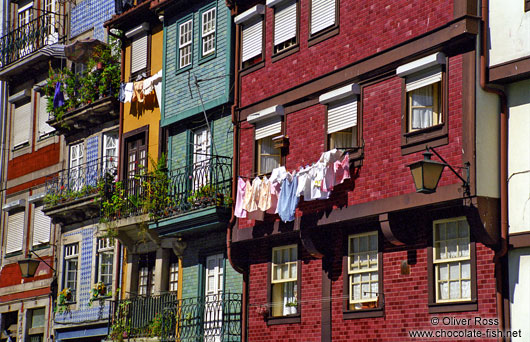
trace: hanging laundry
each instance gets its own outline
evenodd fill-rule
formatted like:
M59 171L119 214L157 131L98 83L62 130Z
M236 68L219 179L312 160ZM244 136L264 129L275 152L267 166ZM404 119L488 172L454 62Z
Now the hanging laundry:
M270 189L271 193L271 207L267 211L267 213L272 214L278 214L278 201L281 188L281 183L286 176L287 176L287 172L284 166L281 166L272 170L269 180L271 185Z
M155 74L154 77L153 81L156 97L157 97L158 105L161 106L162 100L162 70L161 70Z
M150 93L154 91L153 79L153 75L152 77L147 78L144 80L143 81L143 94L146 96L152 94Z
M249 180L247 180L245 184L245 191L243 205L243 209L248 212L249 212L250 205L252 197L252 186Z
M125 88L126 84L122 82L121 84L120 82L120 88L118 97L118 101L123 102L125 102Z
M236 198L236 202L234 211L234 215L239 218L246 218L247 214L246 210L245 210L243 205L244 203L244 199L245 195L246 185L245 181L241 178L238 178L238 182Z
M335 179L335 184L342 184L345 180L350 178L349 161L349 155L347 154L342 161L337 161L334 163Z
M311 182L310 187L311 190L310 195L310 200L317 200L328 199L331 193L326 191L322 190L322 185L324 180L325 172L326 167L324 163L318 162L311 168L310 175ZM304 199L308 198L304 195Z
M53 101L54 108L57 108L62 106L65 104L64 95L62 91L61 92L61 87L62 83L61 82L57 82L55 87L55 91Z
M296 194L298 198L299 197L304 196L304 200L310 200L311 194L311 179L310 174L312 167L310 166L306 166L306 167L299 171L297 175L298 177L298 182Z
M278 204L278 213L280 217L283 222L289 222L295 220L295 213L299 198L296 195L296 193L298 178L296 175L290 175L289 173L282 183Z
M143 81L138 81L140 82L134 82L134 89L132 99L133 102L136 101L143 103L145 98L143 92Z
M134 88L134 84L131 82L127 83L126 82L124 89L124 99L123 101L124 103L131 102L133 95Z
M251 197L249 205L247 209L248 212L252 212L258 210L259 197L261 189L261 180L258 176L253 180L252 185L252 190Z
M247 215L247 219L253 220L262 221L264 220L264 216L265 212L260 210L256 210L252 212L249 212Z
M269 180L268 180L266 176L264 176L262 181L261 184L261 188L260 190L258 206L259 210L263 211L267 211L271 206L271 184Z

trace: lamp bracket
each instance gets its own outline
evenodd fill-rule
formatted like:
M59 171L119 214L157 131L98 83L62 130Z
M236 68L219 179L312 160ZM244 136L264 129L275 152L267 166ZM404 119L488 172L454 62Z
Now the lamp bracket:
M466 170L466 179L463 178L446 160L432 147L427 146L426 148L427 152L428 152L432 151L451 171L463 182L464 192L465 196L470 196L470 164L469 162L465 162L463 167L462 168Z
M56 272L56 270L49 264L43 259L35 252L33 250L29 249L29 252L34 254L40 261L44 263L54 272Z

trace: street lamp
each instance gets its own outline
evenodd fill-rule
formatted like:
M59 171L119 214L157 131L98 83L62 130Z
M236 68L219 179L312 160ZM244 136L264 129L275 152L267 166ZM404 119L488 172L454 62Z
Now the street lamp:
M44 262L55 274L55 269L45 261L37 254L33 251L29 249L29 252L35 254L35 256L40 260L36 260L31 258L26 258L18 261L19 267L23 278L27 278L32 277L34 276L39 265L41 261Z
M418 193L430 194L436 192L437 186L443 171L446 166L463 182L464 191L466 196L470 194L469 183L469 162L466 162L464 168L467 174L467 180L465 179L459 174L431 147L427 147L426 151L423 153L424 159L422 160L408 165L411 171L415 186ZM443 163L431 160L432 155L431 150Z

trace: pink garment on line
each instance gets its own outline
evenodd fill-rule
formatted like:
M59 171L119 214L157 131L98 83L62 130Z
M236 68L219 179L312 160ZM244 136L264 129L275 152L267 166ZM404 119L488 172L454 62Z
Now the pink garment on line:
M239 178L238 181L235 210L234 211L234 215L239 218L245 218L247 217L247 213L245 209L243 204L244 200L246 185L245 181L241 178Z
M335 184L342 184L346 179L350 179L349 160L349 155L346 155L342 161L337 161L334 163L335 179Z

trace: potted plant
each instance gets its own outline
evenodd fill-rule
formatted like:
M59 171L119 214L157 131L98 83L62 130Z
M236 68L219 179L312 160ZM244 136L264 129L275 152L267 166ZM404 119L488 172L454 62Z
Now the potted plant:
M90 292L91 294L89 301L89 306L91 306L94 300L100 300L100 306L104 305L103 304L104 298L109 296L109 294L107 291L106 285L102 282L99 282L94 285Z
M68 305L72 300L72 293L70 288L64 288L59 294L59 295L57 299L57 306L55 311L58 313L68 312Z

